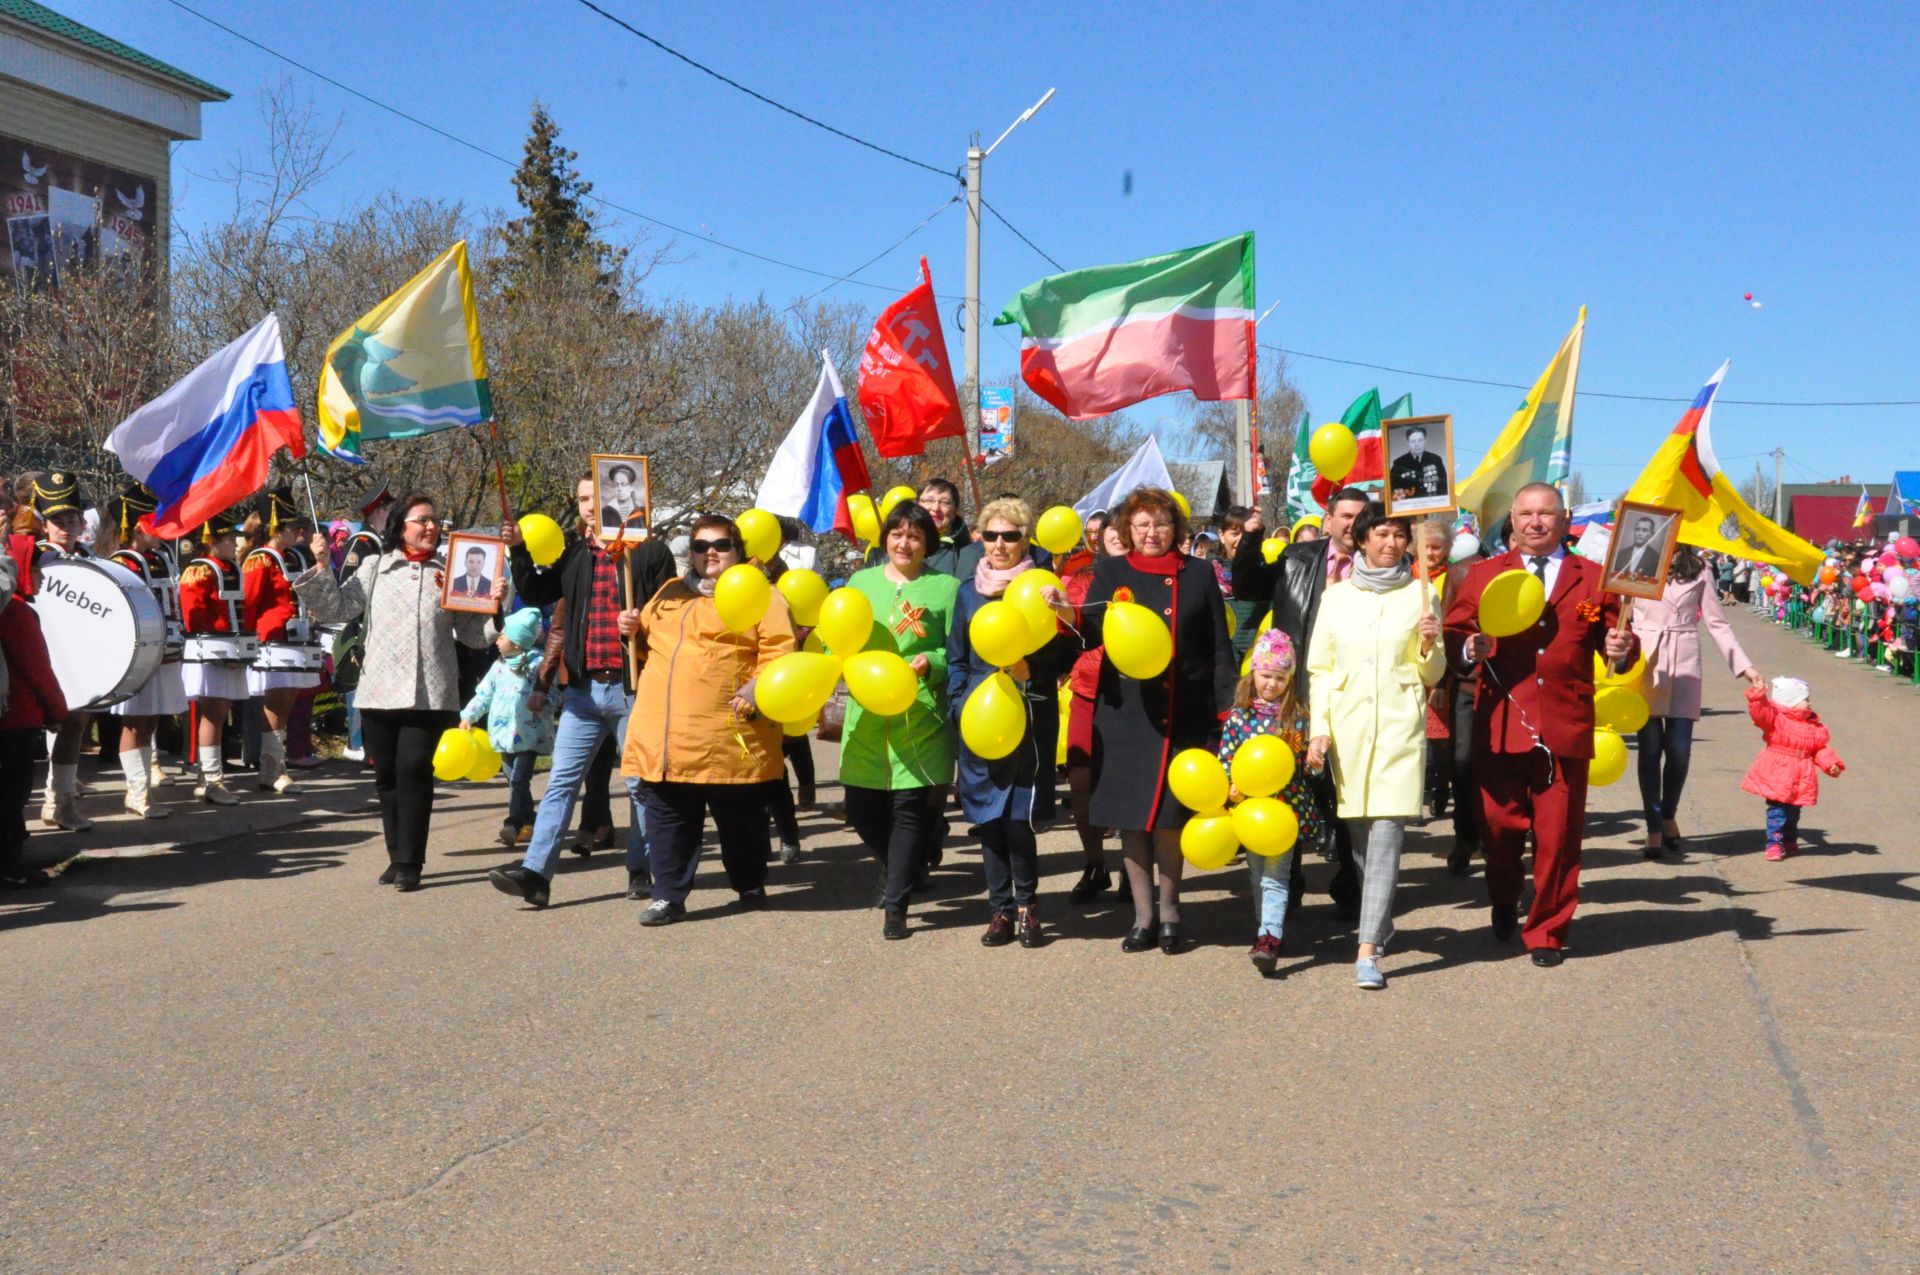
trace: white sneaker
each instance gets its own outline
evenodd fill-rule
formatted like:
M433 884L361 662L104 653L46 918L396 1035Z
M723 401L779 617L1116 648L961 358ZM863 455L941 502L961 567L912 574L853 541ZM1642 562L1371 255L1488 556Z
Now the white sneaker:
M228 789L220 779L200 784L195 790L195 797L210 804L222 806L233 806L239 804L237 796Z
M343 759L355 762L359 762L364 761L366 755L363 748L347 748L342 751L341 756Z
M289 774L282 772L274 780L271 785L271 789L277 794L285 794L294 790L296 786L295 782Z

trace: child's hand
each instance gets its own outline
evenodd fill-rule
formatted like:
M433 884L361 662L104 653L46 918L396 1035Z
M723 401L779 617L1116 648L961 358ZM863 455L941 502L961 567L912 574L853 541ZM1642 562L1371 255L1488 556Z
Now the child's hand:
M1242 796L1237 788L1230 781L1229 792L1229 803L1238 803L1242 798Z
M543 708L547 698L544 692L536 690L528 694L528 707L531 712L538 713Z
M1320 736L1313 739L1309 746L1307 757L1308 768L1316 772L1323 770L1332 742L1329 736Z
M474 729L473 723L463 718L460 723L460 727L463 731L470 732Z
M1845 770L1845 766L1843 762L1837 761L1826 769L1826 773L1831 777L1837 778L1843 774Z

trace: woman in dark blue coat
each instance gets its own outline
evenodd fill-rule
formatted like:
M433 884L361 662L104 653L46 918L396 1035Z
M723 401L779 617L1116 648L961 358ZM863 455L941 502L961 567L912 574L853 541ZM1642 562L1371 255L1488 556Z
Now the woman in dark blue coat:
M962 739L958 751L958 792L965 816L979 827L992 916L981 943L997 947L1018 939L1023 947L1039 946L1041 932L1037 906L1038 868L1035 826L1051 819L1054 811L1054 769L1059 730L1058 685L1079 653L1079 643L1071 634L1061 634L1006 669L1020 690L1028 718L1025 736L1009 755L990 761L977 756ZM1028 542L1033 520L1029 507L1022 500L1003 498L987 504L980 517L982 554L970 577L961 582L948 635L948 709L957 726L969 694L997 670L973 650L970 635L972 618L988 603L1002 598L1015 577L1035 567Z

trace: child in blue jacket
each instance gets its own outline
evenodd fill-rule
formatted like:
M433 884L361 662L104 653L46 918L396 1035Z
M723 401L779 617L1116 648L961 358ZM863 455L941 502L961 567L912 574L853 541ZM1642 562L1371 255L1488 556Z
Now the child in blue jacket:
M490 744L501 756L510 780L508 815L498 835L502 843L510 847L529 841L536 812L530 788L538 756L552 751L557 720L558 700L549 705L545 696L536 688L535 677L542 659L543 621L539 609L528 607L509 615L495 644L501 657L491 665L461 714L461 726L470 730L484 720Z

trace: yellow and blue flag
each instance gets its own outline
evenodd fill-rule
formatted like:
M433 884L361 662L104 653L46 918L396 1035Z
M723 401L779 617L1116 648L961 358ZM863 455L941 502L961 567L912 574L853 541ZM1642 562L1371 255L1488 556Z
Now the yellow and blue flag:
M1586 314L1583 306L1573 328L1479 465L1457 488L1457 503L1484 528L1494 528L1508 513L1515 495L1522 488L1534 482L1563 483L1569 475L1574 410Z
M330 455L353 464L361 464L363 441L415 437L451 428L474 426L492 418L492 405L464 239L454 245L336 338L327 349L318 392L319 444Z

